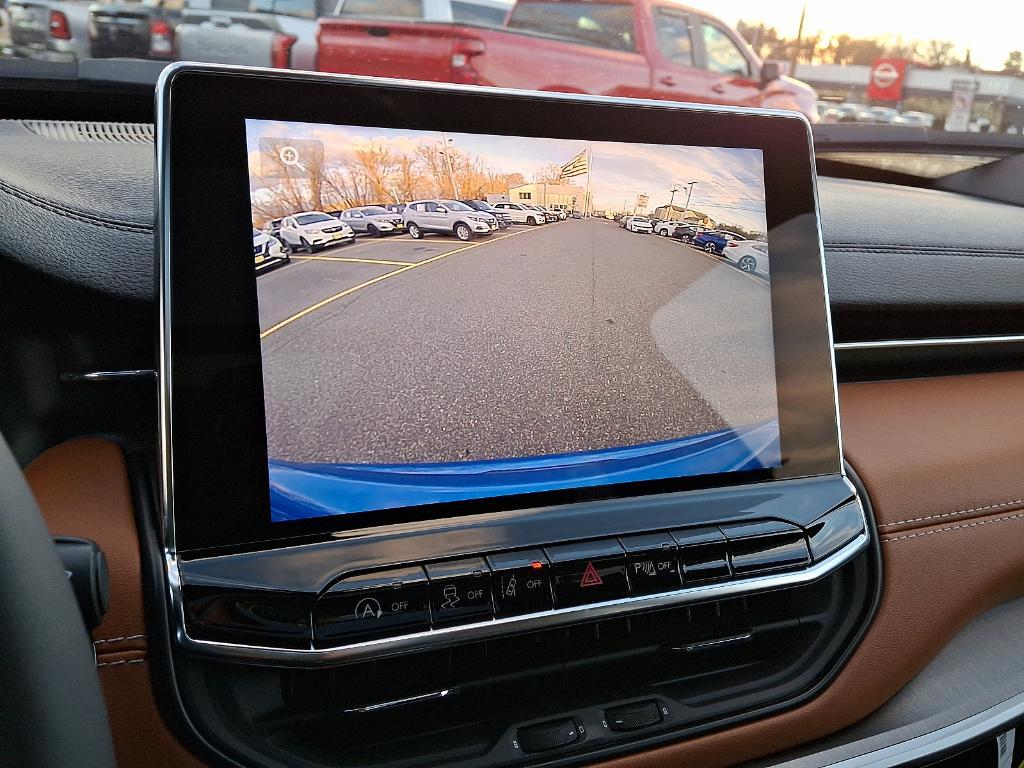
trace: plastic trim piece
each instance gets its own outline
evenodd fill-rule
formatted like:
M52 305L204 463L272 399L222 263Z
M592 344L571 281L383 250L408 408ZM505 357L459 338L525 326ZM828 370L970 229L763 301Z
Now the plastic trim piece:
M583 620L591 620L623 613L682 605L811 583L835 571L868 546L870 533L862 531L857 537L830 556L802 570L757 576L720 583L702 584L672 592L632 596L620 599L508 617L379 639L328 649L284 649L195 639L189 636L186 629L180 576L177 558L171 554L166 555L166 566L179 646L196 655L234 659L250 663L295 666L321 666L389 655L399 652L447 646L454 643L504 636L514 632L531 631Z

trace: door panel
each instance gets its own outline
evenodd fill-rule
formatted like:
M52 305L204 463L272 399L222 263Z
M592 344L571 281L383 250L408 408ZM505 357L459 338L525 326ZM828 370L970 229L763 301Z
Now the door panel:
M652 66L652 90L655 98L685 101L704 101L709 87L707 75L696 67L696 54L689 14L679 9L663 6L652 6L653 33L649 41Z

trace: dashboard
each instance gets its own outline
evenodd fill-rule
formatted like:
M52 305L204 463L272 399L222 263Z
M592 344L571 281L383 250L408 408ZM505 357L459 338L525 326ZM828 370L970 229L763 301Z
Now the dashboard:
M233 442L213 440L222 454L185 441L203 428L228 432L254 412L245 409L281 391L220 378L209 391L193 387L180 400L204 414L182 445L196 445L194 482L222 508L234 503L227 527L182 509L181 538L170 548L166 477L155 436L161 387L153 371L172 362L157 352L159 271L154 266L154 129L144 122L0 121L0 262L4 284L20 286L2 310L5 400L1 423L53 533L93 538L108 555L114 600L93 638L119 762L143 766L159 753L163 765L906 765L911 760L936 760L1006 731L1020 718L1022 685L1006 639L1020 618L1024 557L1017 533L1024 495L1017 466L1024 433L1018 403L1022 385L1020 288L1024 285L1018 207L978 197L869 180L818 176L843 454L830 456L827 470L774 473L773 465L746 468L752 475L640 478L641 483L582 493L577 485L542 489L546 495L480 498L463 508L356 508L352 522L338 523L337 508L270 536L275 505L267 451L259 455L262 502L222 494L216 482L249 462ZM239 183L230 194L207 179L178 180L190 188L185 219L232 217L242 198L238 224L218 228L212 243L186 243L176 277L208 328L186 342L212 366L221 364L203 344L235 337L210 333L207 317L231 302L248 302L247 331L256 338L277 321L264 318L262 292L306 267L334 267L348 247L292 252L290 264L253 277L244 239L253 181L242 168L216 172ZM778 261L771 262L775 354L782 350L777 437L787 459L798 444L786 433L792 375L779 334L801 318L790 316L783 299L788 276L777 212L766 214L764 233ZM599 225L602 240L699 249L595 220L555 220L532 227L519 240ZM365 449L381 465L437 463L438 454ZM354 463L349 455L277 457L310 473L309 462ZM485 133L487 109L479 108L474 129L452 137L463 149ZM770 212L775 185L766 147L763 179ZM347 116L347 127L386 125L373 115ZM408 321L398 310L414 300L390 293L395 322ZM990 649L991 664L967 664L982 647ZM559 147L557 157L571 163L581 149ZM440 242L440 237L410 238L410 249ZM209 132L204 140L211 157L224 153ZM593 451L589 434L574 446Z

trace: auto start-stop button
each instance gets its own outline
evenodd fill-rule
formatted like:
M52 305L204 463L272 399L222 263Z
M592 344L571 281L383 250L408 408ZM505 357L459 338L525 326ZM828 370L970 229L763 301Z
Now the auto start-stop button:
M422 567L415 567L377 572L346 578L336 584L318 600L314 610L314 639L316 646L321 648L382 637L426 630L430 627L427 578Z

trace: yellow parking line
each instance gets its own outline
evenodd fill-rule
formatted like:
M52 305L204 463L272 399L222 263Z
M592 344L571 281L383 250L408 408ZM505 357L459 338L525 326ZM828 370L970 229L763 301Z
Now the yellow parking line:
M293 259L305 261L309 260L324 261L329 261L386 265L403 266L416 263L416 262L388 260L367 259L350 257L318 256L292 256Z
M487 241L482 241L449 251L429 258L419 262L411 263L351 287L322 300L277 323L259 334L261 340L301 318L337 300L345 297L365 288L397 275L440 260L453 255L477 248L492 242L525 233L538 230L530 229L504 235Z

